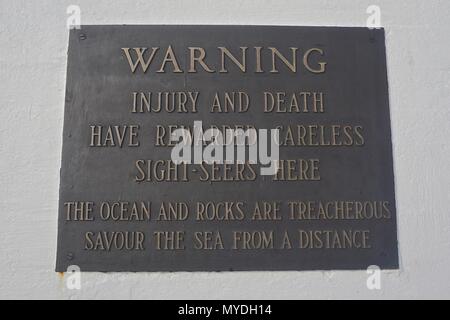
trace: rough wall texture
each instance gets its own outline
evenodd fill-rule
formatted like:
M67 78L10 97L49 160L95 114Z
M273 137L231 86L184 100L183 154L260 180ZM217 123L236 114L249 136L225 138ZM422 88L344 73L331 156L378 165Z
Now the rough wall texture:
M446 0L368 0L354 0L192 1L120 1L0 0L0 298L238 298L450 298L450 210L447 203L450 178L449 160L450 152L450 87L449 24L450 2ZM82 290L67 290L64 277L53 272L55 264L59 175L68 35L66 9L71 3L81 6L83 24L248 24L365 26L367 18L366 9L371 3L380 6L382 23L386 30L398 220L401 270L382 273L382 290L369 291L366 287L367 272L270 272L208 273L82 274Z

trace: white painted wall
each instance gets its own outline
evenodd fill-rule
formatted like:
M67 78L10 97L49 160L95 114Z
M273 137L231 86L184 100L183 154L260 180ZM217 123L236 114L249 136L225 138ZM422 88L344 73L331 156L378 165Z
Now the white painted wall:
M0 0L0 298L237 298L284 298L450 298L450 210L449 205L450 165L450 49L449 35L450 0L297 0L245 1L223 0L210 1L88 0ZM382 273L382 291L369 291L366 287L366 272L255 272L219 273L83 274L81 291L66 290L64 278L53 272L55 263L60 156L61 152L67 45L68 37L66 7L77 3L82 9L82 24L244 24L365 26L367 5L376 4L381 7L382 24L386 29L398 218L401 271Z

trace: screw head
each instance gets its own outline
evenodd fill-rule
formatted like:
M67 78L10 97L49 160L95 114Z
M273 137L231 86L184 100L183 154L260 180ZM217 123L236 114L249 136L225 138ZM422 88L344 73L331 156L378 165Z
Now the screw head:
M80 33L79 38L81 40L85 40L87 38L86 34L82 33Z

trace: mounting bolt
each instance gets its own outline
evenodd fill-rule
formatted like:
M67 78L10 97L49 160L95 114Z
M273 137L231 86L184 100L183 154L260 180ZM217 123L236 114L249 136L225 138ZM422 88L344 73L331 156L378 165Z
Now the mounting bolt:
M82 33L80 33L79 38L81 40L85 40L87 38L86 34Z

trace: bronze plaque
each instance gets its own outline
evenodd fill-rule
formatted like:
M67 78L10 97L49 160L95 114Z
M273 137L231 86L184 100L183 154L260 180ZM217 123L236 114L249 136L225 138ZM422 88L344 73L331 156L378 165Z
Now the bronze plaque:
M65 271L74 264L84 271L191 271L364 269L374 264L385 270L398 268L395 198L384 30L360 28L247 26L84 26L70 32L60 190L58 246L56 271ZM244 142L222 152L218 143L230 133L245 133L255 131L257 136L244 136ZM186 136L177 136L181 131L193 140L200 131L200 143L178 149L188 161L175 162L175 150ZM275 142L264 158L260 150L253 162L250 158L250 141L254 138L261 142L258 151ZM272 174L262 173L268 163L276 165ZM240 162L238 148L247 152L246 160ZM262 135L274 132L274 140Z

